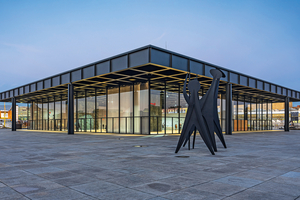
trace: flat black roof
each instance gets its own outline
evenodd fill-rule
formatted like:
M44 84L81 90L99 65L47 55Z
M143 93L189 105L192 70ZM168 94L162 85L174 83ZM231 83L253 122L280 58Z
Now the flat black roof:
M124 53L80 67L58 74L0 93L0 101L11 101L11 97L16 97L17 102L28 102L37 99L48 99L58 95L62 96L62 98L66 98L68 83L73 83L76 91L83 91L95 88L100 88L99 92L101 93L101 88L111 87L121 85L133 84L137 82L147 82L149 79L154 87L161 87L166 84L169 91L176 87L182 85L185 77L186 73L190 72L195 77L199 74L199 79L204 91L208 89L212 79L209 71L213 68L217 68L223 71L227 78L221 78L219 93L225 93L225 87L226 83L232 83L233 95L242 95L248 98L252 97L269 100L276 102L282 102L286 96L290 98L290 101L300 101L300 92L272 83L231 70L209 63L151 45L149 45Z

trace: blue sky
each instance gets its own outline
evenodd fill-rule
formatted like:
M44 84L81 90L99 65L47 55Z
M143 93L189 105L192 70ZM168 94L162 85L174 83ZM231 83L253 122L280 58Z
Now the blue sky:
M0 0L0 91L4 91L30 82L133 49L150 44L164 48L259 78L290 88L300 91L300 55L300 1L284 1L268 0L258 1L253 0L233 1L170 1L156 0L140 1L75 1L52 0L46 1L12 1Z

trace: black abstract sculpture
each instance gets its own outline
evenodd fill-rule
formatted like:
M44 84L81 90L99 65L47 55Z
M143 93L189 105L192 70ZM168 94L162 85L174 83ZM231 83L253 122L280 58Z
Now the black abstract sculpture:
M212 74L213 78L212 84L206 94L199 100L198 92L200 89L200 84L197 78L190 81L190 74L189 77L189 82L188 87L190 94L189 96L187 95L186 88L188 73L186 76L183 89L183 94L188 106L186 117L181 133L175 153L176 153L180 150L181 146L183 146L189 141L192 134L194 133L193 148L195 143L196 130L198 130L204 142L210 151L212 155L217 151L216 142L214 134L215 132L225 148L226 148L226 144L224 139L220 125L219 120L217 109L217 100L219 83L221 77L225 77L225 74L221 70L213 69L209 71Z

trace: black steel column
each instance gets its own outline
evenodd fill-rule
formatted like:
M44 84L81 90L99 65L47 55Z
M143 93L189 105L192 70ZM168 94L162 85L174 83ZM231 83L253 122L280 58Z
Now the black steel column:
M253 129L252 120L252 99L250 96L250 131L254 130Z
M225 127L225 134L228 135L232 135L232 84L228 83L227 82L226 89L226 115L225 124L226 122Z
M166 124L167 126L166 118L167 120L166 115L167 110L166 105L166 83L165 81L164 90L164 107L165 111L164 116L164 124L165 122L164 127L165 131L164 129L164 134L166 134Z
M237 101L236 102L237 108L236 117L235 115L237 130L235 131L239 131L239 118L238 114L239 108L239 95L237 95ZM234 125L235 128L235 123ZM235 122L235 120L233 121ZM233 108L234 110L234 107Z
M62 131L62 120L63 122L62 115L63 117L62 112L62 95L60 95L60 131Z
M284 129L285 131L289 131L289 97L285 97L285 124Z
M149 106L148 110L149 114L148 112L148 124L149 122L148 127L148 133L150 136L151 132L151 96L150 77L148 77L148 108Z
M180 83L178 86L178 118L177 129L177 133L181 134L180 133L179 127L180 121L180 107L181 109L180 100Z
M98 115L97 108L97 88L95 88L95 103L94 107L95 109L94 124L95 132L97 132L97 124L99 126L97 122L98 118L97 120L97 113Z
M85 90L84 95L85 103L84 107L85 105L84 111L85 109L84 114L84 118L85 116L84 121L84 132L87 132L87 90Z
M107 132L108 129L108 124L109 126L108 121L108 86L106 86L106 123L105 130L107 134L108 130Z
M272 112L273 106L273 102L271 101L270 105L271 103L271 130L273 130L273 121L272 123L273 119L273 110Z
M27 101L27 128L28 130L29 120L29 105Z
M121 116L120 115L121 105L120 100L121 102L120 95L121 91L120 90L121 85L119 83L119 87L118 98L119 103L118 108L119 106L118 115L118 120L119 128L118 133L120 133L120 125L121 121L120 118Z
M14 96L12 99L12 131L16 131L16 100Z
M31 102L31 109L30 107L31 111L31 125L30 125L32 130L34 130L34 122L33 124L34 119L33 108L34 105L32 104L34 104L32 100Z
M37 118L36 116L37 121L36 125L37 124L36 128L37 126L36 130L39 130L39 109L38 104L39 106L39 101L37 99L36 109Z
M67 122L68 134L74 134L74 88L72 84L69 84L68 87L68 102L67 100L68 106L68 117Z
M135 100L134 102L135 96L135 91L134 82L132 82L133 92L133 99L132 103L133 109L132 114L133 112L132 117L132 121L133 119L132 124L132 134L134 134L135 119L135 111L134 113L135 109L134 110L135 102L134 104Z
M79 97L78 92L75 93L76 97L75 95L76 99L75 97L76 101L76 131L79 132L79 127L78 112L78 95Z
M47 129L45 130L50 130L49 124L50 118L50 116L49 111L50 113L49 108L49 96L47 99Z
M270 130L269 121L269 102L270 101L266 100L267 102L267 110L266 108L267 112L267 117L266 115L267 123L267 130Z
M41 115L42 121L42 130L44 130L44 128L43 123L44 125L43 121L43 117L44 113L43 114L44 109L43 106L44 108L43 102L43 98L42 100L42 117Z
M54 95L53 100L54 98L53 108L54 106L53 113L54 111L53 117L54 121L53 125L54 123L54 131L56 131L56 120L55 116L56 112L56 104L55 106L56 102L56 98Z

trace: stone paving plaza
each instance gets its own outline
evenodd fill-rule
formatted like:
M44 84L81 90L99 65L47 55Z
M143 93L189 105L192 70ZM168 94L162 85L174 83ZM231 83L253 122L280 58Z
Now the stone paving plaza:
M228 148L224 149L218 140L218 151L215 156L211 155L198 135L196 139L196 148L189 151L185 146L178 154L174 153L179 135L165 136L139 136L111 134L101 135L90 135L86 134L68 135L66 133L50 132L13 131L1 129L0 134L0 199L65 199L69 200L74 199L82 200L93 199L149 199L153 200L176 199L240 199L277 199L281 200L290 199L300 199L300 131L280 132L268 132L242 133L229 136L225 135ZM141 147L134 147L137 145L145 145Z

